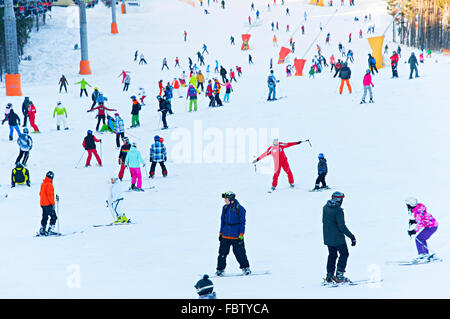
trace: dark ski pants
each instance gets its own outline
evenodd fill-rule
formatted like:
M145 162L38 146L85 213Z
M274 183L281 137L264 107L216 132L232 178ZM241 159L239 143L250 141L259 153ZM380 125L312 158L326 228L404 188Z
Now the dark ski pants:
M57 218L56 213L53 206L51 205L47 206L41 206L42 208L43 213L41 222L41 226L46 227L48 219L49 216L50 218L50 225L55 225L56 223Z
M207 97L210 99L209 107L214 107L215 105L215 100L213 95L212 94Z
M325 178L326 174L319 174L316 180L315 184L315 188L319 188L320 183L322 183L322 188L326 187L326 185Z
M197 88L198 90L201 86L201 90L203 93L204 89L204 85L203 82L198 82L197 84Z
M129 85L129 83L125 83L123 89L123 91L128 91Z
M80 92L80 97L82 97L83 93L84 92L87 98L88 94L86 89L81 89Z
M416 237L415 242L416 240L416 245L418 252L419 255L423 254L427 254L429 253L426 240L427 240L436 232L437 228L437 226L435 227L425 227Z
M63 87L64 87L66 94L67 92L67 88L66 84L61 84L59 90L60 94L61 92Z
M161 111L161 118L163 123L163 127L166 128L168 128L167 121L166 122L167 111Z
M24 114L24 118L23 125L22 127L26 127L27 125L28 114Z
M392 77L397 77L398 79L397 64L396 64L391 66L392 68Z
M157 164L159 163L161 167L163 176L167 176L167 170L163 161L159 162L153 161L152 160L150 169L150 173L149 177L153 177L155 173L155 169Z
M413 66L415 67L411 67L410 72L410 73L409 79L412 79L413 73L415 70L415 77L418 77L418 71L417 66Z
M338 258L338 254L339 252L339 257L337 265L337 271L340 272L345 272L345 267L346 269L347 262L349 255L348 249L346 244L342 244L344 245L334 246L327 246L329 252L327 264L327 274L329 274L334 275L336 267L336 259Z
M21 150L20 151L18 158L17 156L16 163L20 162L23 156L22 164L25 165L26 165L27 161L29 157L29 151L25 151Z
M97 120L96 131L100 130L99 129L99 126L101 121L102 121L104 125L105 123L105 115L97 115L97 118L98 122Z
M223 104L220 98L219 93L215 93L215 96L214 97L217 104L217 106L223 106Z
M217 270L224 270L226 266L226 258L230 251L230 247L233 246L233 252L239 264L241 269L249 267L249 263L246 254L245 246L243 240L232 239L222 238L219 249L219 254L218 259Z
M116 133L116 146L119 147L120 147L120 138L122 138L126 135L123 134L125 133L123 132L120 133Z
M376 67L376 65L370 65L370 70L373 76L374 72L373 73L374 69L378 74L378 71Z

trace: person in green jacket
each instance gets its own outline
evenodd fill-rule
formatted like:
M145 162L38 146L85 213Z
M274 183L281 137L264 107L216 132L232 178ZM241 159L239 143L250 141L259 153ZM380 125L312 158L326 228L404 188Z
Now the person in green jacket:
M60 130L60 127L62 123L64 125L64 129L67 130L69 129L67 125L67 120L66 122L67 117L67 113L66 109L62 104L59 100L54 110L53 117L53 118L57 117L57 130Z
M87 98L88 95L86 88L86 85L90 87L92 86L83 78L82 79L82 80L78 82L74 83L76 84L80 84L80 96L81 98L84 91L85 94Z
M130 190L139 191L144 191L142 188L142 177L140 168L140 164L145 167L145 162L144 162L140 153L136 147L136 143L132 143L132 145L126 156L125 161L125 168L129 167L132 179L131 184ZM137 181L137 185L135 185L136 183Z

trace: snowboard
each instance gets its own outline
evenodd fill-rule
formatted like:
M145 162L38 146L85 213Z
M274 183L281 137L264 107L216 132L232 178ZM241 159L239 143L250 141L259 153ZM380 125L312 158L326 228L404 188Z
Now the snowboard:
M268 270L264 270L266 271L252 271L250 274L246 275L243 273L225 273L219 276L214 274L215 275L210 276L210 278L214 278L229 277L235 277L244 276L242 277L251 276L266 275L270 275L272 271ZM202 274L201 276L203 276Z

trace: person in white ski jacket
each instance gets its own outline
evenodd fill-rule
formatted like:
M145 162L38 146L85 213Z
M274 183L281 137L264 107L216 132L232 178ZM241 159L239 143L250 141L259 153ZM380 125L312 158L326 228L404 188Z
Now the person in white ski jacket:
M146 98L146 94L145 90L141 87L140 86L138 93L139 98L140 96L140 103L141 105L145 105L144 100Z
M110 193L108 201L108 205L116 217L115 223L124 223L129 222L123 210L123 202L124 198L123 196L122 185L117 176L111 177L111 182Z

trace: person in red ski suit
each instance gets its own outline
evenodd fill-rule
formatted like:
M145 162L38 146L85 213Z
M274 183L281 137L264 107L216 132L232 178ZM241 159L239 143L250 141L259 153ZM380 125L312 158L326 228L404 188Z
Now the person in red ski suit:
M161 79L158 83L159 89L159 95L162 96L163 89L164 89L162 80Z
M126 75L130 72L128 71L123 70L119 75L118 77L122 76L122 83L123 85Z
M34 133L38 133L40 131L35 123L35 119L36 109L33 103L31 103L28 107L28 119L29 117L30 124L33 128L34 129Z
M278 178L282 167L288 176L288 180L291 187L294 187L294 180L293 175L290 169L288 161L284 151L287 148L302 143L302 141L286 143L280 142L279 143L278 139L274 139L273 146L271 146L262 154L256 159L251 163L255 164L255 163L269 155L272 155L274 162L274 173L272 185L272 191L276 188L278 182Z
M96 131L99 131L99 127L101 120L105 125L106 113L105 111L118 111L115 109L110 109L103 105L103 103L99 103L101 104L89 110L86 112L91 112L95 110L98 110L97 119Z

